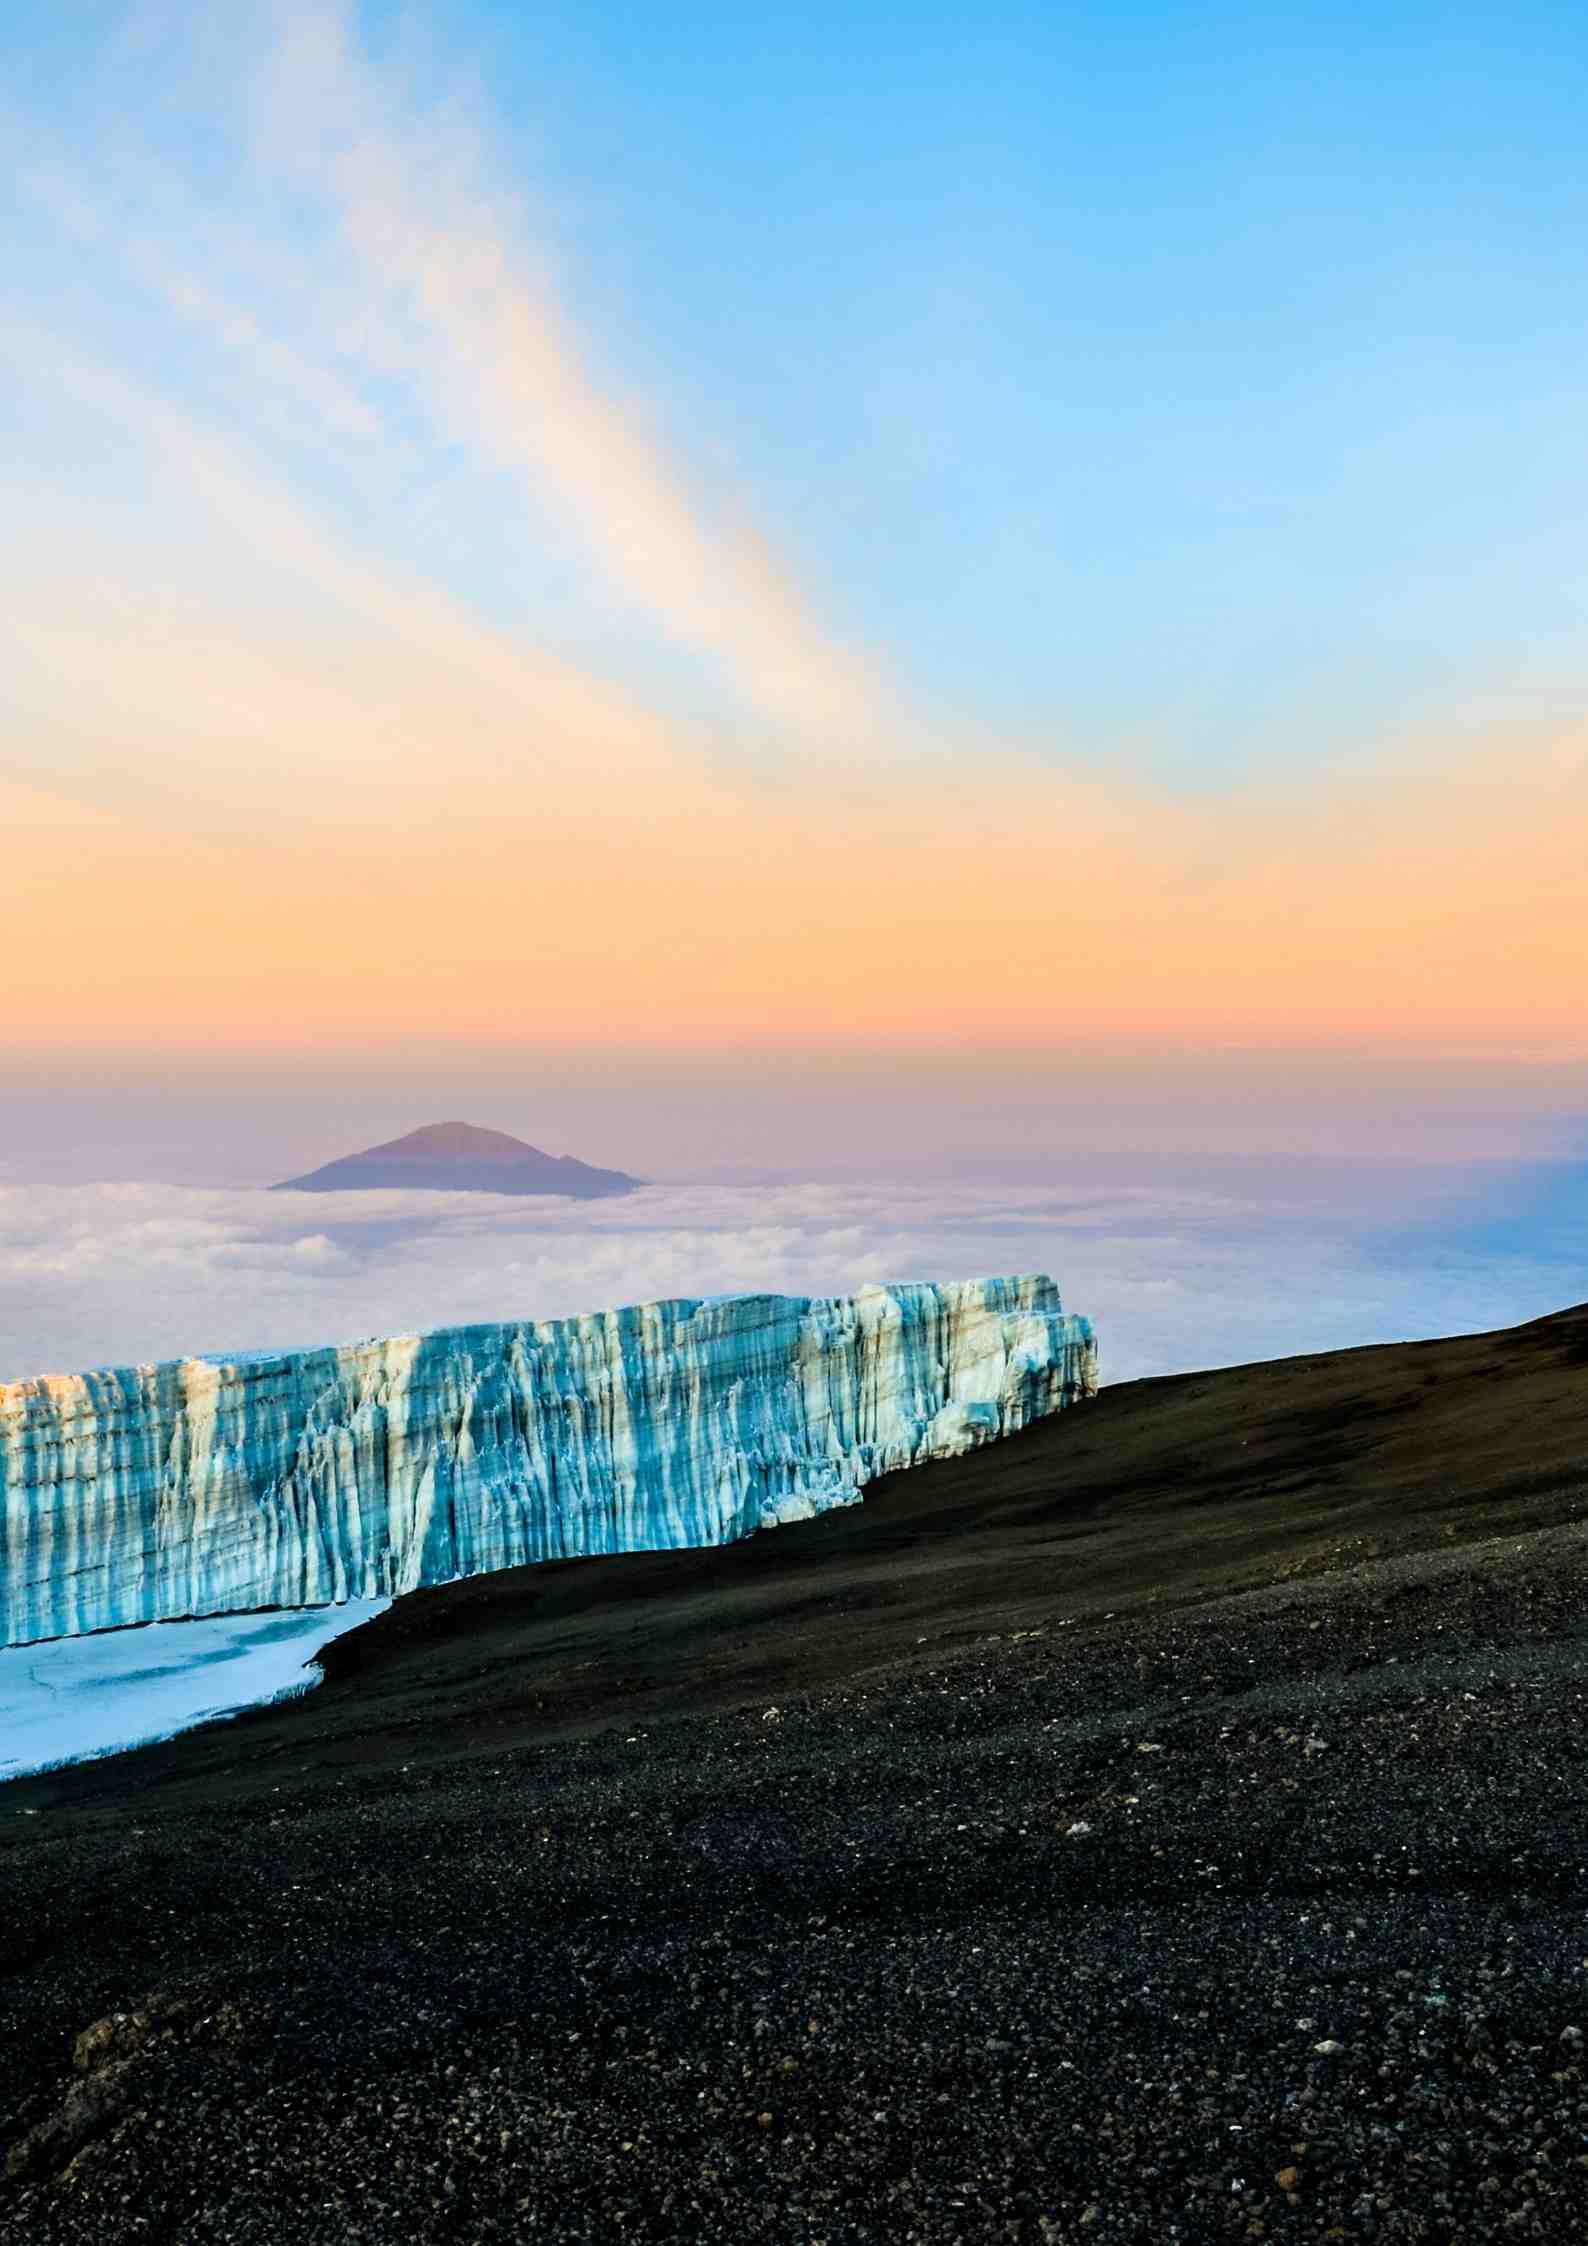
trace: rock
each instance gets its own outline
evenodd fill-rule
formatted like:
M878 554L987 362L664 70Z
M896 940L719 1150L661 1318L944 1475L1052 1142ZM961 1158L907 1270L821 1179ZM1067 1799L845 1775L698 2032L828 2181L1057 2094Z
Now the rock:
M91 2141L101 2135L129 2109L150 2052L178 2041L236 2045L248 2033L249 2017L232 2002L215 2003L197 1995L171 1996L156 1991L134 2008L102 2015L79 2033L73 2045L72 2064L83 2078L68 2089L60 2106L11 2147L5 2170L12 2177L59 2172Z
M92 2138L102 2133L126 2112L132 2103L132 2087L128 2079L133 2070L134 2060L125 2057L102 2067L69 2090L60 2108L28 2132L7 2154L6 2174L13 2178L58 2171Z
M78 2033L73 2049L73 2066L80 2072L91 2072L114 2061L129 2058L144 2050L155 2037L172 2035L201 2009L196 1999L154 1992L133 2009L106 2014Z
M92 2071L119 2056L128 2056L146 2041L150 2025L148 2013L122 2013L106 2014L79 2033L73 2048L73 2065L80 2072Z

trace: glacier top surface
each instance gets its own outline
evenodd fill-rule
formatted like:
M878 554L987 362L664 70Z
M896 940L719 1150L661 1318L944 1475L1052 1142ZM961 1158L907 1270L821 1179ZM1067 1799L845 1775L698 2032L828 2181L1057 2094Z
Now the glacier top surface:
M423 1344L429 1347L513 1330L530 1340L598 1329L605 1322L668 1318L681 1325L703 1313L752 1312L760 1307L784 1317L822 1317L862 1303L895 1302L907 1297L936 1294L950 1301L963 1296L983 1297L989 1288L1001 1291L1008 1306L1058 1313L1062 1307L1057 1285L1048 1274L1032 1273L944 1282L914 1281L864 1283L848 1295L796 1296L760 1291L743 1291L693 1297L665 1297L637 1304L609 1306L554 1319L513 1319L479 1321L288 1348L190 1353L180 1358L64 1369L0 1383L0 1403L80 1380L134 1382L181 1365L217 1371L297 1366L317 1356L341 1361L368 1351Z

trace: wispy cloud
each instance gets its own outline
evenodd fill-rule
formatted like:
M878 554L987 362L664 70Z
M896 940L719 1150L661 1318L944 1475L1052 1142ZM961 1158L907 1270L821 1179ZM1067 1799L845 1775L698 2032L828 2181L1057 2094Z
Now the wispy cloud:
M17 512L32 534L1 568L11 642L59 686L64 717L54 725L56 778L69 788L74 764L58 750L74 734L89 748L96 792L145 794L171 763L203 802L306 765L334 792L339 772L365 783L377 771L400 789L405 749L428 766L443 738L458 769L499 766L508 740L519 777L588 765L592 753L632 773L669 761L668 725L618 688L486 625L443 590L362 553L243 452L143 381L24 316L0 313L0 354L102 429L119 429L137 458L157 460L171 496L161 524L138 523L130 542L112 515L84 523L82 503L67 493L18 493ZM14 730L9 755L26 754L27 733Z
M17 168L16 181L74 245L93 253L107 252L177 320L232 357L246 376L258 412L288 401L300 411L292 433L391 444L394 433L352 382L343 379L324 355L294 345L277 324L148 232L129 227L93 199L56 161L30 153Z
M570 312L555 279L557 256L521 187L507 188L485 116L453 89L417 89L361 50L351 9L312 0L266 0L205 25L196 45L179 11L146 8L133 46L208 106L219 74L255 87L252 150L234 140L232 175L214 199L107 122L106 188L28 119L6 117L20 151L16 184L59 233L64 273L85 256L136 290L227 371L220 394L243 428L315 455L334 476L347 469L346 449L384 472L388 502L402 475L410 520L459 472L472 477L471 505L515 510L525 550L577 547L638 632L652 629L691 651L768 740L820 750L882 749L899 704L869 662L834 638L744 496L707 482L640 393L609 370ZM147 381L43 319L45 349L21 354L49 370L57 354L78 370L100 356L99 380ZM187 459L214 489L214 431ZM220 135L245 131L243 110L206 119Z
M720 493L708 500L645 409L604 372L558 295L549 254L495 179L482 128L450 104L420 110L356 50L347 7L325 3L281 10L263 112L266 147L324 201L373 305L373 327L443 427L519 480L522 503L537 507L548 494L562 507L617 588L681 641L720 660L766 719L826 737L872 737L881 716L880 688L861 662L820 628L788 565Z

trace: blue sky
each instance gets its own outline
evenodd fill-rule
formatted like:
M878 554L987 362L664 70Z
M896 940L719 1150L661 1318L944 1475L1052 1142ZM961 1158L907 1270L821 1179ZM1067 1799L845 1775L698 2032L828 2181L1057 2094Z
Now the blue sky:
M1252 755L1304 756L1525 680L1542 700L1575 682L1585 458L1579 408L1588 178L1579 137L1588 42L1577 10L813 9L759 12L747 37L737 11L584 11L582 36L560 23L549 68L558 114L540 109L534 41L509 42L530 139L588 231L580 261L592 316L662 352L679 410L713 429L833 573L842 608L891 645L928 691L1159 761L1210 785Z
M744 41L730 14L652 12L643 45L589 12L590 41L566 61L577 133L550 131L547 155L577 204L595 197L607 252L589 258L596 317L637 319L664 346L683 408L713 426L832 573L842 610L889 644L926 692L1051 730L1075 753L1137 754L1191 786L1216 784L1255 756L1311 757L1525 684L1544 703L1577 683L1581 525L1588 475L1580 412L1588 175L1580 149L1587 40L1577 11L1344 10L926 9L776 11ZM599 118L611 170L588 168L590 116Z

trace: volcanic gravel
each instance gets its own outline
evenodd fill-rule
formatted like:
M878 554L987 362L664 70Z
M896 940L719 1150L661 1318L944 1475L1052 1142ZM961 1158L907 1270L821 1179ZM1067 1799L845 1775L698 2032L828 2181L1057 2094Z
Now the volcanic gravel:
M806 1614L804 1590L779 1594L781 1650L755 1647L745 1600L714 1571L715 1596L747 1641L712 1691L723 1704L675 1704L671 1641L690 1649L702 1614L639 1603L615 1667L578 1686L587 1648L563 1605L542 1644L439 1594L421 1647L391 1648L302 1703L139 1755L0 1788L0 2232L30 2242L119 2241L1437 2241L1588 2239L1588 1494L1519 1445L1494 1452L1509 1496L1458 1507L1380 1501L1381 1534L1364 1536L1375 1432L1333 1482L1272 1493L1267 1529L1221 1562L1242 1579L1212 1590L1184 1558L1207 1557L1253 1493L1237 1486L1173 1524L1161 1461L1118 1501L1138 1525L1164 1508L1156 1564L1135 1530L1108 1602L1071 1595L1005 1550L1003 1627L980 1627L992 1594L972 1516L952 1538L957 1578L979 1587L948 1605L916 1546L900 1600L842 1630ZM1294 1410L1295 1366L1202 1376L1195 1390L1157 1382L1109 1409L1167 1425L1187 1396L1226 1384L1226 1467ZM1062 1466L1080 1440L1043 1432L954 1467L905 1477L884 1493L882 1530L901 1506L959 1507L976 1472L1032 1475L1069 1521ZM1587 1386L1582 1319L1559 1327L1532 1361ZM745 1697L745 1678L796 1674L809 1647L813 1687ZM1471 1365L1402 1351L1361 1358L1446 1367L1453 1400ZM1445 1504L1460 1467L1430 1441L1427 1478ZM790 1543L786 1571L862 1547ZM1332 1503L1359 1533L1319 1540ZM626 1681L635 1631L654 1667Z

